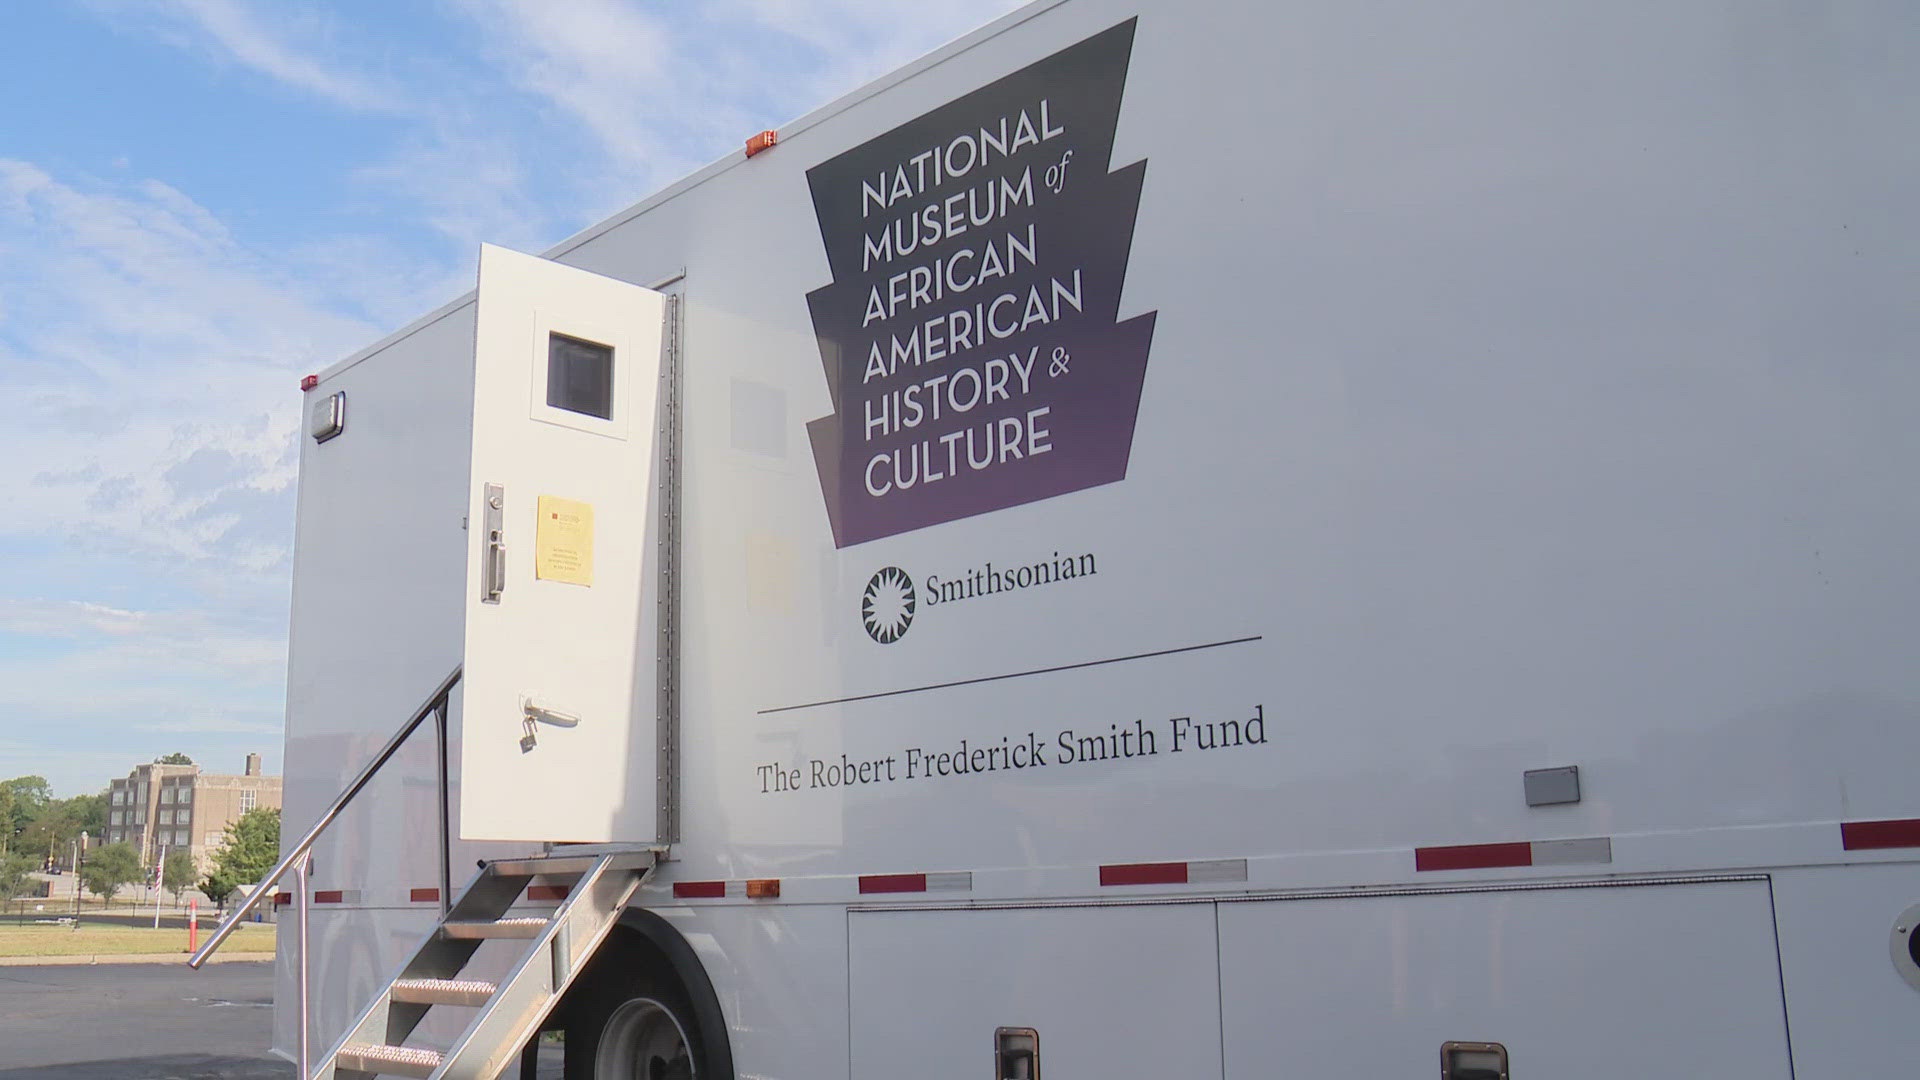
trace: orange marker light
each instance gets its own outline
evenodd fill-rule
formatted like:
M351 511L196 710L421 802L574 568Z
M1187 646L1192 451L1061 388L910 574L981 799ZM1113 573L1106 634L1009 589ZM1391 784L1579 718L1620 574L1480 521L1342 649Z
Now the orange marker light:
M778 133L774 130L765 130L749 138L746 143L746 154L749 158L775 145L778 140Z
M780 879L752 879L745 882L745 893L748 898L763 899L779 898L780 894Z

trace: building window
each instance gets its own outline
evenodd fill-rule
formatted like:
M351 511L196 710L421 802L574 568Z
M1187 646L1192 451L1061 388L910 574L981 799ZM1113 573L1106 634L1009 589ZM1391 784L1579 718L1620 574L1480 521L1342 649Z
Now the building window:
M131 824L135 826L144 826L146 822L146 817L144 809L136 809Z
M109 816L109 823L113 825L117 825L121 824L123 820L124 812L116 810L111 812Z
M220 833L208 833L204 835L204 847L210 851L215 850L221 847L224 841L224 835Z
M113 790L112 797L112 804L124 806L126 802L127 791L121 787L117 787Z
M245 813L256 809L257 792L248 788L240 793L239 804L241 812Z
M177 847L183 848L188 846L190 842L188 830L176 830L173 834L173 844Z
M183 786L177 789L177 801L183 805L191 804L193 789L187 786Z
M148 782L143 780L138 785L138 793L136 798L136 802L141 805L147 804L149 795L149 787Z

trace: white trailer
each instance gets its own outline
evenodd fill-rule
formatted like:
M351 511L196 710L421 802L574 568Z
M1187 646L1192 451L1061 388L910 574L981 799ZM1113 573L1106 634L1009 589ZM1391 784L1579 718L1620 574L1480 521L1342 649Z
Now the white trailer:
M300 1006L298 935L283 921L277 1041L291 1055L305 1024L323 1075L488 1075L537 1027L565 1032L570 1076L854 1077L1077 1076L1601 1077L1910 1078L1920 1062L1920 663L1919 366L1919 22L1905 5L1041 1L801 119L536 258L488 248L476 291L320 374L305 391L286 747L288 840L302 833L450 672L448 785L424 725L333 819L313 850L309 997ZM458 937L441 912L470 874L524 940L489 941L467 966L390 985L401 965ZM511 990L520 1021L472 1022Z

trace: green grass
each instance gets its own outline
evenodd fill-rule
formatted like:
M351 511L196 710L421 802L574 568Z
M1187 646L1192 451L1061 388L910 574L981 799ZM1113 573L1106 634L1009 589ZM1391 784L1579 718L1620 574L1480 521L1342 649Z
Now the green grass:
M0 925L0 957L41 957L181 954L184 959L188 935L185 929L81 924L78 928L49 924ZM241 953L269 954L274 950L275 934L273 925L243 924L221 948L221 955ZM216 924L203 921L199 940L204 943Z

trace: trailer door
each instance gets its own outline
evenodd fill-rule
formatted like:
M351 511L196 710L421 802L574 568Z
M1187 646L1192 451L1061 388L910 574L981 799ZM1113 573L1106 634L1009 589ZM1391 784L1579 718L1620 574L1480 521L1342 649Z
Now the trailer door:
M640 630L653 593L644 573L651 544L655 414L664 300L657 292L539 258L485 245L481 253L475 352L461 732L461 833L467 839L598 842L656 839L654 666L637 664Z
M850 919L850 1031L853 1080L976 1080L988 1076L1018 1080L1045 1077L1216 1077L1220 1075L1216 944L1212 904L980 910L895 910L854 912Z
M1509 1077L1513 1080L1617 1080L1622 1077L1739 1077L1743 1080L1788 1080L1790 1068L1769 888L1763 879L1677 884L1646 884L1222 903L1219 907L1223 1041L1226 1077ZM1454 1043L1453 1072L1442 1071L1442 1047Z

